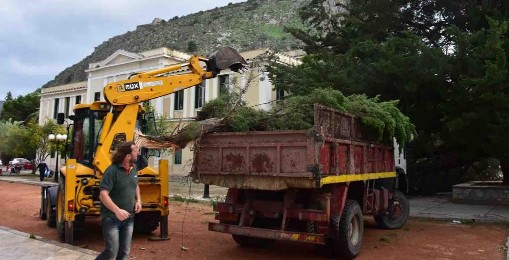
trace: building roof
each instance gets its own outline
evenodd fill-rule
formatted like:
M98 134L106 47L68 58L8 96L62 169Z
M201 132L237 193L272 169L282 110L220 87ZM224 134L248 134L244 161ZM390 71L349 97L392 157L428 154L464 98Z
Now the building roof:
M87 86L88 82L86 81L81 81L83 82L78 82L62 85L55 86L44 88L41 89L41 95L43 95L53 93L64 92L78 90L87 89Z
M105 59L101 61L89 64L89 69L85 72L90 72L101 69L111 66L115 66L123 64L130 63L134 61L140 61L162 57L168 57L176 60L180 62L188 59L192 56L186 53L164 47L159 48L137 53L130 52L123 50L118 50L116 51Z

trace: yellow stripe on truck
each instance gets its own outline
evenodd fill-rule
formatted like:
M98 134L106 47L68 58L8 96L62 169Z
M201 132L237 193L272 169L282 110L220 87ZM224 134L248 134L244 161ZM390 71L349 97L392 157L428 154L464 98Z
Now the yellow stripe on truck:
M329 176L322 178L320 182L320 186L322 186L328 184L347 182L356 181L368 180L384 178L389 178L396 177L396 172L378 172L380 173L376 173L354 174L346 174L334 176Z

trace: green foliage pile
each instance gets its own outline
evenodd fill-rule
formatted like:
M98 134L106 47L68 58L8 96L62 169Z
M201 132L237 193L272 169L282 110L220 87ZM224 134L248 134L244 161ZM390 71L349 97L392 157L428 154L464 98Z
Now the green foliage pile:
M225 95L206 104L203 109L209 118L213 117L224 118L227 126L225 131L232 131L241 132L245 131L284 130L302 130L312 128L314 121L314 104L321 104L359 117L367 137L378 142L392 143L393 138L397 139L398 143L403 146L411 140L416 134L415 128L408 117L402 114L397 107L398 101L380 101L378 97L370 98L364 95L358 95L344 96L340 91L331 89L315 89L307 95L292 96L277 104L268 112L242 106L236 108L233 96Z

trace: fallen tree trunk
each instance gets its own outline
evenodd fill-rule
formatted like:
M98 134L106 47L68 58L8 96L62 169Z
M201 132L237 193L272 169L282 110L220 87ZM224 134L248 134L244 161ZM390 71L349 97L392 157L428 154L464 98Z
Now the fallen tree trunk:
M220 129L225 126L224 122L224 118L210 118L202 121L192 122L181 129L174 134L166 136L151 136L145 135L138 131L136 131L134 140L137 145L141 147L152 149L171 148L177 148L182 149L186 147L188 143L193 141L199 138L204 134L216 131Z

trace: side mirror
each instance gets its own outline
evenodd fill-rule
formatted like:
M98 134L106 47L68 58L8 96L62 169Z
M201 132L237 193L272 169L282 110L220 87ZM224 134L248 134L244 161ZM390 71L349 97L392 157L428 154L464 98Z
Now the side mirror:
M76 116L74 115L69 115L69 117L68 118L73 121L75 120Z
M65 118L65 114L63 113L58 113L57 116L57 124L61 125L64 124Z

